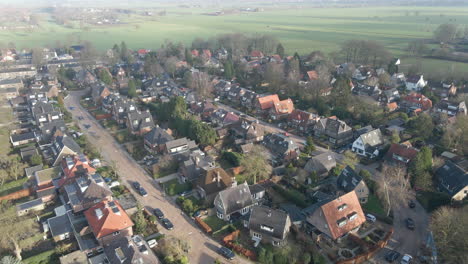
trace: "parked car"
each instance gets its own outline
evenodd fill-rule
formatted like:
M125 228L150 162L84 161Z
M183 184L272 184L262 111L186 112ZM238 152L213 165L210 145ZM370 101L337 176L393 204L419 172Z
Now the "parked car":
M161 221L163 226L167 229L170 230L172 230L174 227L172 223L169 219L165 218L164 217Z
M366 214L365 216L367 221L371 222L373 223L377 221L375 220L377 220L375 216L371 214Z
M200 209L198 210L191 215L194 217L198 217L203 216L208 214L208 211L205 209Z
M147 242L150 248L153 248L159 244L157 243L156 239L151 239L153 240L150 240Z
M153 213L158 219L162 219L164 218L164 214L159 208L155 208L153 211Z
M84 124L85 129L88 129L92 126L88 124Z
M408 254L405 254L402 258L400 262L400 264L410 264L412 261L412 256Z
M143 195L141 196L146 197L148 194L146 190L142 187L140 187L138 191L139 191L140 195Z
M180 192L180 196L184 197L188 196L193 192L189 191L185 191L181 193Z
M219 253L227 259L231 260L234 259L235 255L233 251L225 247L221 247L219 250Z
M411 208L415 208L416 204L413 200L410 200L408 204L409 207Z
M135 181L134 183L133 181L133 186L135 190L139 191L139 190L141 186L139 183L140 182Z
M399 252L395 251L391 250L393 251L391 251L385 256L385 260L388 262L392 263L393 262L399 258L401 254Z
M415 229L415 224L413 219L411 218L406 218L405 221L406 225L408 229L413 230Z

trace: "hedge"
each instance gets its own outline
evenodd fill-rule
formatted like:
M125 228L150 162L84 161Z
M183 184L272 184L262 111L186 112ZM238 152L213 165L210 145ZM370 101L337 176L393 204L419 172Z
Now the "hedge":
M274 184L273 189L285 198L300 207L303 208L307 207L306 199L304 196L304 195L297 191L293 190L287 190L277 185L275 185Z

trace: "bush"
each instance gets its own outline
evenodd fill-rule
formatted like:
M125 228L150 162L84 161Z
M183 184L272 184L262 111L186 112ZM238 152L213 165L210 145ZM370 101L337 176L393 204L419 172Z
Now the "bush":
M242 154L236 152L232 152L225 151L222 155L222 159L223 159L232 165L232 166L236 167L240 166L240 165L242 158Z
M304 195L297 191L293 190L287 190L283 188L278 185L275 185L274 184L273 189L285 198L290 201L294 203L298 206L303 208L307 207L306 199L304 196Z
M431 212L442 206L450 204L451 200L450 196L444 193L436 192L425 191L418 193L418 194L416 198L418 198L417 199L425 209L429 212Z

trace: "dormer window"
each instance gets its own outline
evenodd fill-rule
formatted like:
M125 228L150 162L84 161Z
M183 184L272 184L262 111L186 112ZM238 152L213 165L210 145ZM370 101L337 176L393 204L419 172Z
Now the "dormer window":
M347 208L347 204L343 204L339 206L338 206L337 210L338 208L338 211L341 211Z

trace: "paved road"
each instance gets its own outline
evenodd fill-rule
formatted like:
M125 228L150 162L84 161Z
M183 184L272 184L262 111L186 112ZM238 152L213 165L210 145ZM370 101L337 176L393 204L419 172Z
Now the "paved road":
M177 237L190 243L191 249L189 253L190 263L196 263L211 264L217 258L228 263L252 263L249 261L238 257L234 260L229 262L223 259L216 251L221 245L204 234L195 224L192 219L186 216L175 204L171 198L165 197L159 187L155 186L151 178L135 161L114 139L79 103L81 97L85 92L71 92L65 100L65 105L72 108L74 110L69 110L74 118L91 143L99 149L103 158L107 162L114 162L121 179L122 183L126 185L144 207L149 209L160 208L173 223L175 227L173 231L163 230L163 232ZM136 193L132 186L133 181L138 181L147 191L149 195L147 197L143 197ZM78 120L77 116L82 116L84 120ZM91 126L87 129L83 125Z

